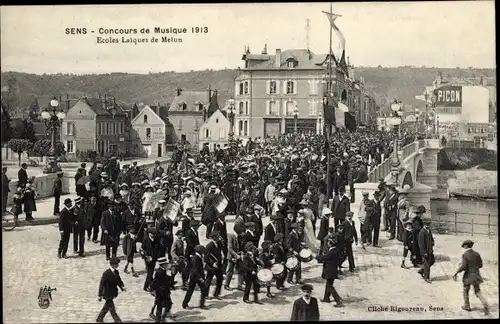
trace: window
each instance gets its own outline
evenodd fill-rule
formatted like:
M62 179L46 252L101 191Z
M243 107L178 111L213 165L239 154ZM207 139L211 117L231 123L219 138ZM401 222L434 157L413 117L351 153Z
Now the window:
M243 125L243 121L240 120L239 123L239 128L238 126L239 132L238 131L239 135L239 136L243 136L243 127L244 129Z
M239 95L243 95L244 91L244 85L245 84L241 83L239 85Z
M99 135L97 136L101 135L101 123L97 123L96 126L96 135Z
M270 101L269 102L269 106L268 113L269 115L278 116L278 105L276 101L272 100Z
M110 133L110 124L108 121L106 124L106 135L109 135Z
M481 128L480 131L480 133L484 133L484 128Z
M223 128L219 128L219 139L224 139L225 137L225 129Z
M112 123L112 133L113 135L116 134L116 130L117 132L116 127L116 123Z
M149 128L146 128L146 138L149 139L151 138L151 128L147 127Z
M251 114L249 112L249 103L247 100L245 103L245 114L247 115Z
M216 119L216 123L219 123L219 119Z
M207 138L211 137L210 136L210 130L209 129L205 129L204 133L204 137Z
M248 136L248 121L244 121L244 136Z
M186 111L187 109L187 105L184 101L182 104L182 111Z
M318 93L318 87L319 81L315 80L309 81L310 83L310 94L313 95L317 95Z
M293 101L289 101L287 102L286 103L286 115L293 115L294 113L295 105Z
M125 124L121 123L119 125L119 134L123 134L124 132L124 125Z
M65 135L72 135L70 136L74 135L75 125L75 123L73 122L68 122L67 125L67 134Z
M114 144L110 144L109 147L109 151L114 153L117 152L118 148L118 145Z
M245 81L244 86L244 93L247 94L249 93L249 82L247 81Z
M180 118L178 121L178 130L182 130L182 121Z
M144 115L143 119L143 123L146 124L148 123L148 116L146 115Z
M203 104L204 103L198 103L198 111L201 111L199 112L203 111L203 107L204 109Z
M269 94L276 94L277 92L277 85L276 81L270 81L269 84Z
M312 116L316 116L317 114L317 101L313 99L314 100L309 101L309 115Z
M295 92L294 82L292 81L287 81L286 84L286 94L294 94Z
M239 114L242 115L244 114L244 102L240 101L239 104Z
M74 150L74 145L73 141L67 141L66 144L66 150L68 153L72 153L76 152Z
M288 60L287 63L287 67L289 68L293 68L294 66L294 61L292 60Z

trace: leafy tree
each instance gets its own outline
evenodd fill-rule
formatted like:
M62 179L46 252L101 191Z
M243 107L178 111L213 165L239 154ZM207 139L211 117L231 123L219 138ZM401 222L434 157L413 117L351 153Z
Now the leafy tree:
M12 138L29 140L29 141L33 143L37 141L37 139L35 135L35 128L32 121L28 119L22 119L21 121L14 125Z
M6 109L4 109L4 105L2 102L1 111L1 144L2 146L10 140L12 136L12 132L11 121L10 117Z
M42 140L38 140L37 143L36 141L29 151L29 155L32 156L40 156L40 157L49 155L51 146L51 141L46 139ZM65 150L64 144L61 142L56 142L55 145L55 156L60 156L66 153Z
M40 117L40 107L37 99L35 98L31 103L28 108L28 118L32 121L36 121L40 120L39 115Z
M8 148L9 148L14 152L18 154L18 159L19 167L21 164L21 157L22 153L29 151L32 146L31 142L25 139L11 139L7 144Z

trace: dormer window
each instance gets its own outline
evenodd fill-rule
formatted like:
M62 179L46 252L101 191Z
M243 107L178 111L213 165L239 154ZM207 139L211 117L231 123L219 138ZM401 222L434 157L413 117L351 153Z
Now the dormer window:
M294 66L294 61L292 60L288 60L287 63L287 67L289 68L293 68Z
M186 102L181 102L183 103L179 103L178 106L180 111L187 111L187 106Z
M286 61L287 63L287 67L289 68L293 68L297 66L298 65L298 61L292 56L291 56L289 57L288 57Z
M204 109L203 104L204 103L199 103L197 104L198 108L198 111L201 111L199 112L203 111L203 107Z
M144 115L143 119L143 123L146 124L148 123L148 116L146 115Z

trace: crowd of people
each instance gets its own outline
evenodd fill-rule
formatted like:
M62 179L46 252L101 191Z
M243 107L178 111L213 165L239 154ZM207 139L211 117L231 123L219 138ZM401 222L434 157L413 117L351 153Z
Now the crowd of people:
M187 310L196 286L200 289L200 308L206 308L206 299L221 299L221 290L232 291L231 282L236 275L237 290L243 290L243 303L259 303L260 288L265 288L267 298L273 298L272 282L277 290L287 289L286 285L300 285L305 295L294 303L291 321L319 320L319 312L311 294L312 286L302 282L302 263L315 259L323 265L322 277L325 281L325 290L321 302L330 303L332 297L336 307L343 307L342 299L334 288L334 280L343 274L343 263L347 261L349 271L356 271L352 245L358 245L358 235L353 217L356 212L360 225L360 238L362 249L367 245L378 246L379 231L388 231L391 239L398 239L404 246L402 266L406 268L406 257L411 253L410 259L425 281L430 282L430 268L434 262L433 239L423 205L412 211L418 216L411 218L410 205L406 197L408 187L398 192L394 186L381 181L371 200L367 192L358 198L354 196L354 184L368 181L368 170L390 156L392 147L390 137L384 132L371 131L364 133L337 132L331 136L328 151L324 135L284 135L277 138L251 140L244 146L238 139L212 153L204 149L193 157L180 145L165 170L158 160L152 172L147 172L136 164L120 166L116 159L94 163L88 173L83 163L75 175L75 187L78 199L64 199L64 207L60 211L57 198L54 213L59 215L60 242L57 257L66 259L71 234L73 234L73 252L85 258L85 239L105 246L105 255L111 266L103 275L99 288L99 298L107 300L96 321L101 323L108 311L119 322L113 300L118 294L118 288L126 289L117 269L120 261L116 254L122 237L122 252L128 257L123 272L138 277L134 267L134 257L139 254L144 261L146 272L143 289L156 297L149 315L158 322L173 318L171 292L179 288L186 291L181 307ZM236 215L232 232L227 229L226 215ZM403 140L405 144L422 137L407 134ZM331 173L327 175L326 154L330 151ZM351 210L351 203L360 198L359 210ZM199 229L202 224L206 229L206 238L200 238ZM262 221L266 216L271 220L265 228ZM194 213L199 208L202 214L198 220ZM326 192L329 181L332 190Z

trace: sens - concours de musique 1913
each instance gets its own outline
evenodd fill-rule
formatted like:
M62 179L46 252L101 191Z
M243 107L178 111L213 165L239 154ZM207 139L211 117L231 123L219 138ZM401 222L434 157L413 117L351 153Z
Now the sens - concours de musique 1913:
M124 43L136 45L140 43L182 43L185 35L201 35L209 33L209 27L205 26L192 26L179 28L171 27L161 28L163 27L145 28L105 28L101 27L95 30L84 27L69 27L65 28L64 33L67 35L78 35L97 34L101 36L96 36L96 43L101 44L111 44Z

